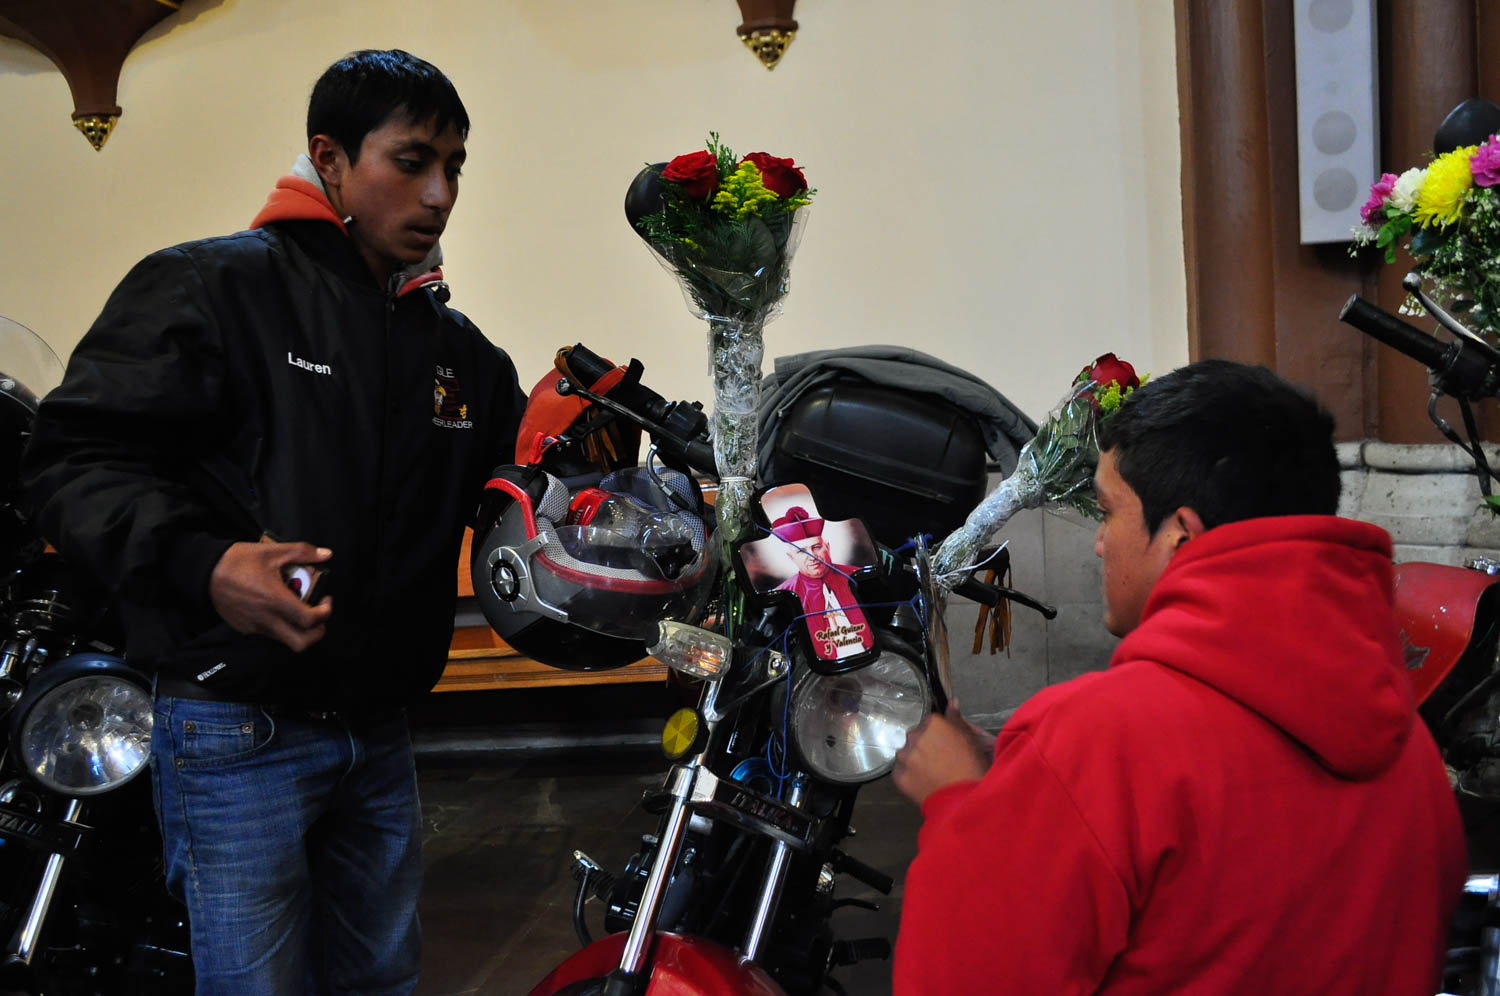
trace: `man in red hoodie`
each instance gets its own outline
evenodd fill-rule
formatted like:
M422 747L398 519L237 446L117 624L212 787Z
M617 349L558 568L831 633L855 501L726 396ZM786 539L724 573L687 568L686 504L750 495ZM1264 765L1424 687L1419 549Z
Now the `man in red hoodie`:
M990 756L959 717L933 717L913 734L896 761L895 784L924 809L918 853L907 874L894 972L896 996L968 994L1430 994L1436 989L1447 924L1466 870L1460 821L1435 744L1413 710L1393 611L1390 538L1373 525L1334 517L1340 485L1329 414L1264 368L1205 360L1138 388L1101 432L1096 486L1103 517L1095 543L1102 561L1106 627L1123 638L1107 669L1046 689L1025 703L1003 727Z
M273 996L304 991L402 995L415 989L419 963L420 819L411 743L403 706L437 681L451 640L459 543L492 467L510 461L524 403L510 359L448 303L437 244L456 201L470 119L453 85L436 67L401 50L356 52L332 65L313 86L305 150L246 231L163 249L131 269L73 353L64 382L41 403L22 471L42 530L67 557L96 574L119 599L130 659L157 680L152 772L169 886L188 906L198 994Z

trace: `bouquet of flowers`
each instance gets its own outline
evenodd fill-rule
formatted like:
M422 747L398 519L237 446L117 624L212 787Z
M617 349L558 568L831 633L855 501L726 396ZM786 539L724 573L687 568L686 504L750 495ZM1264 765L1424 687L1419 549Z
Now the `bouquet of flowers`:
M1468 313L1470 326L1493 341L1500 337L1500 136L1492 135L1482 144L1461 146L1434 158L1426 167L1414 167L1399 175L1386 173L1371 187L1369 199L1360 211L1364 223L1354 230L1354 252L1372 244L1384 250L1386 262L1395 262L1397 245L1403 244L1416 261L1417 272L1431 285L1433 298L1455 313ZM1408 297L1402 313L1423 314L1419 303Z
M705 149L644 168L632 184L626 196L626 215L665 267L679 279L690 311L709 323L710 361L714 379L713 437L720 489L714 505L724 543L748 536L754 473L764 324L777 316L788 288L790 266L813 193L795 161L758 152L739 158L712 133Z
M1080 371L1066 395L1041 424L1035 436L1022 448L1016 470L972 511L961 528L949 535L932 555L933 573L944 588L951 591L977 565L976 558L989 539L1018 511L1054 503L1068 505L1097 518L1099 511L1091 481L1098 461L1097 430L1142 382L1131 364L1108 352Z

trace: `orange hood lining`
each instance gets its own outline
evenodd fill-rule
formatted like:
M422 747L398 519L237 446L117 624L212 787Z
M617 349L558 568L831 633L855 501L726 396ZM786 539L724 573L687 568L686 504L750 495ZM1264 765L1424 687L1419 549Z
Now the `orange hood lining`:
M257 228L271 222L301 220L319 220L331 222L347 235L347 229L343 221L334 211L324 191L309 181L293 174L286 174L278 179L265 204L251 222L251 228Z
M295 174L286 174L279 178L264 205L251 222L251 228L257 228L269 223L284 221L327 221L333 224L347 236L348 230L344 222L335 212L324 191L317 185ZM405 282L397 293L398 298L432 283L442 282L443 276L440 266L429 271L413 276Z

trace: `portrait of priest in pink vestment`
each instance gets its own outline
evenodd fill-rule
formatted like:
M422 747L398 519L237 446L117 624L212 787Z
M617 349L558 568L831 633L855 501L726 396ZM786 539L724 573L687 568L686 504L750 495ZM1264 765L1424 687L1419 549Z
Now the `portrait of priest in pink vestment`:
M826 660L837 660L865 652L874 646L873 634L852 590L849 577L862 566L836 563L824 534L825 520L811 515L803 506L793 506L772 523L771 531L798 572L773 589L797 593L807 617L805 621L817 655Z

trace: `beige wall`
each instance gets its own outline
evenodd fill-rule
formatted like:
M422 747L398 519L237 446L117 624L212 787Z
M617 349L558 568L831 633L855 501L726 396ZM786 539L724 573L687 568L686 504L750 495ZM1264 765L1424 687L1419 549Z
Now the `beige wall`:
M1172 5L1170 0L928 0L802 0L801 32L779 69L768 74L733 37L739 14L730 0L315 0L185 0L182 11L151 32L126 60L118 96L126 111L104 151L96 154L70 125L71 100L63 77L34 49L0 38L0 178L0 312L35 329L65 357L125 270L141 255L167 244L242 228L301 147L306 95L318 72L346 50L400 45L439 64L456 82L474 120L462 194L445 242L455 303L513 355L527 384L544 372L556 347L580 339L620 360L639 355L658 389L675 396L708 397L703 328L624 221L620 202L639 165L695 149L712 128L737 150L795 156L818 191L783 316L767 329L767 357L806 349L901 341L977 371L1035 416L1044 413L1082 363L1109 349L1157 372L1187 360Z

